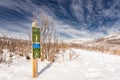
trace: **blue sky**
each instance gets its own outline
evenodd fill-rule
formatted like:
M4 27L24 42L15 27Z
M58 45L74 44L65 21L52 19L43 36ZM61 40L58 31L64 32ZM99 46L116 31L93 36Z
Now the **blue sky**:
M0 0L0 34L3 35L11 35L17 37L22 37L20 38L28 37L26 28L27 29L31 30L31 25L33 18L34 14L32 13L37 13L39 18L40 11L46 15L48 15L54 19L56 23L55 25L57 29L57 31L61 40L70 39L92 39L102 37L113 33L117 33L120 32L120 0Z

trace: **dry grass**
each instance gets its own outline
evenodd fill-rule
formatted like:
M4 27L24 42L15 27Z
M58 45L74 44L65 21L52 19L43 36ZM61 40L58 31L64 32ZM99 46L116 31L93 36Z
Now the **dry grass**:
M114 46L106 46L108 47L104 46L96 45L91 46L80 44L73 43L69 44L65 43L63 44L65 45L69 48L72 48L83 49L91 51L96 51L104 53L108 53L116 55L120 55L120 51L119 47L116 48L114 44ZM62 47L65 49L64 46ZM110 48L112 47L112 49Z
M5 49L9 49L10 52L13 52L20 55L20 56L24 55L23 56L30 52L31 48L32 47L27 46L28 42L29 42L30 45L31 43L31 42L26 40L22 40L10 38L0 37L0 53L2 53L2 50Z

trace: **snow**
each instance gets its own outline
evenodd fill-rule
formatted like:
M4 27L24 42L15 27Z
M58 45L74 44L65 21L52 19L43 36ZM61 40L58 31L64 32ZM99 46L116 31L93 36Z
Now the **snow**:
M42 63L39 59L38 61L38 74L39 74L37 78L32 78L32 67L31 62L30 60L26 60L25 57L15 56L14 55L13 62L14 63L9 64L9 65L5 63L1 63L0 66L0 80L120 80L120 57L115 55L105 54L99 52L89 51L77 49L69 49L64 52L62 51L58 52L61 53L55 58L57 58L55 62L51 63L53 62L44 61ZM72 58L70 59L69 55L72 54Z
M120 33L116 33L105 37L103 38L108 38L108 40L115 39L120 39Z
M63 42L67 43L68 44L73 43L80 44L84 44L88 42L92 41L92 39L72 39L70 40L64 40Z
M9 64L10 63L12 63L12 59L13 61L12 57L9 57L15 53L10 52L9 49L3 49L2 58L3 61Z

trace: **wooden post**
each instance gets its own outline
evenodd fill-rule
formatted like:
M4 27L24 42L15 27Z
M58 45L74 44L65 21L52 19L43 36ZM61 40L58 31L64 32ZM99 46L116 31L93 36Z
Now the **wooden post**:
M32 77L35 78L38 76L38 61L37 63L38 59L38 57L39 59L41 55L40 52L41 52L40 49L40 29L38 27L37 22L33 22L32 25Z
M37 60L38 59L32 59L32 77L35 78L38 76L38 67L37 64L38 66Z

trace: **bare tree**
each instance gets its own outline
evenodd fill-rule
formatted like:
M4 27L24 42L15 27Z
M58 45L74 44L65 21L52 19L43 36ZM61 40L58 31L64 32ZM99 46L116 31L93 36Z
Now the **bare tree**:
M56 30L54 26L54 22L53 19L47 16L46 17L41 13L40 17L40 21L41 25L40 25L41 39L41 43L40 41L41 45L41 54L42 52L41 60L48 59L46 60L54 61L54 54L56 54L56 49L58 49L56 44L58 43L57 32L54 30Z

